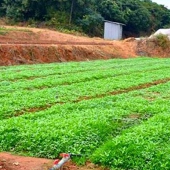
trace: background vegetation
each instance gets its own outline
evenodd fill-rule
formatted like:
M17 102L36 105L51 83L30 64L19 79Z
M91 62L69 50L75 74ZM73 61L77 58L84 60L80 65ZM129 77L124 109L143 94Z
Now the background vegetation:
M165 28L170 26L170 10L163 6L155 3L150 0L86 0L25 0L0 0L0 16L5 17L9 19L14 22L26 22L34 26L39 26L39 23L43 23L47 26L53 27L60 30L70 30L81 31L89 35L94 36L101 36L103 32L103 20L109 20L126 24L124 29L125 33L125 36L140 36L152 33L154 31L160 28Z

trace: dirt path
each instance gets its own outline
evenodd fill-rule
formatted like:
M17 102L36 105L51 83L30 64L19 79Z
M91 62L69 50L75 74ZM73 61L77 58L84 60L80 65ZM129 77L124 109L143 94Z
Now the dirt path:
M94 42L70 42L72 41L68 42L61 42L57 41L59 42L56 41L52 42L54 41L48 42L24 42L20 41L20 42L15 41L9 42L11 41L7 42L0 41L0 45L20 45L25 46L23 45L29 46L33 45L40 46L44 45L49 46L64 45L112 45L111 43L107 43L103 42L102 44L102 42L98 43Z
M0 170L48 170L53 166L53 162L55 161L48 159L37 158L27 157L20 156L9 154L11 153L0 153ZM84 166L79 167L75 165L75 164L70 161L69 162L65 164L62 170L98 170L104 170L104 168L101 168L91 163L88 163Z
M36 158L27 157L23 157L9 154L10 153L0 153L0 170L44 170L48 169L49 166L53 164L53 162L52 160Z

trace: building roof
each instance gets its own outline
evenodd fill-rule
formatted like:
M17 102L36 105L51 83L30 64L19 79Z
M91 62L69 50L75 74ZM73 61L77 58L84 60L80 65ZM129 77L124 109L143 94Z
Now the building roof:
M119 25L125 26L125 24L116 22L108 21L109 20L104 20L104 22L106 22Z

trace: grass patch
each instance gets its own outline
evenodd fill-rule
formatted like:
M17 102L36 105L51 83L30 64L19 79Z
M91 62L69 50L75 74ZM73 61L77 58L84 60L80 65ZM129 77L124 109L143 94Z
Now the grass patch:
M5 35L9 33L10 32L16 31L23 32L32 32L32 31L28 29L24 29L12 28L0 27L0 35Z

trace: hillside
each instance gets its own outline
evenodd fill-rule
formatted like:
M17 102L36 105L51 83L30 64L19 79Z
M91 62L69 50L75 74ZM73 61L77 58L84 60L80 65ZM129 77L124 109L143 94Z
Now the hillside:
M72 35L62 33L45 29L14 27L5 26L3 29L6 29L6 33L0 36L1 56L0 65L10 65L23 64L44 63L57 62L74 61L93 60L98 59L121 58L135 57L134 47L130 43L114 41L108 41L98 38L91 38Z
M77 31L85 33L91 36L98 36L102 37L103 31L103 20L107 20L115 22L119 22L125 24L124 29L124 37L130 37L134 36L136 37L149 35L155 31L161 28L168 28L170 25L170 10L165 7L165 6L155 3L150 0L85 0L47 0L34 0L36 1L20 0L15 1L13 0L0 0L0 19L4 19L7 24L11 24L22 23L37 27L48 26L46 27L54 28L58 30Z
M139 56L162 57L169 57L170 50L169 46L163 41L157 42L156 40L144 39L138 41L133 38L126 39L122 41L112 41L106 40L99 38L91 38L78 35L72 35L46 29L31 28L25 27L20 27L4 26L0 28L0 51L1 57L0 64L1 66L8 65L32 64L39 63L65 62L70 61L84 61L101 59L122 58L129 58ZM163 42L167 47L161 46Z

